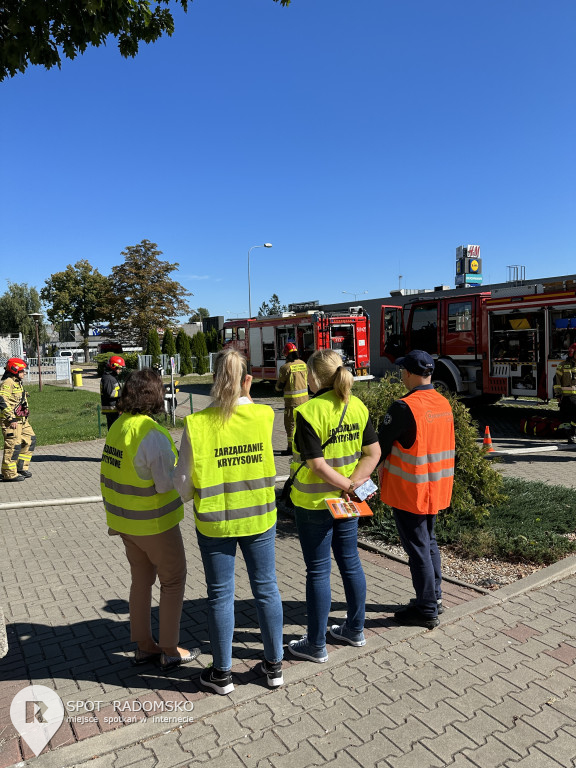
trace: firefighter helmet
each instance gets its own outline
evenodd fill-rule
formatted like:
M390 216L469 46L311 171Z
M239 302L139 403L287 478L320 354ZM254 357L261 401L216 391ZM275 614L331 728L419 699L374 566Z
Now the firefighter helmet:
M126 366L124 359L120 356L114 355L110 357L108 362L108 366L113 369L120 368L125 368Z
M25 371L27 367L27 363L21 358L13 357L8 360L5 367L9 372L13 374L17 374L21 371Z
M292 342L287 342L283 350L283 354L286 358L290 353L299 351L297 349L297 348L296 344Z
M568 358L573 358L576 352L576 343L575 343L571 345L568 350Z

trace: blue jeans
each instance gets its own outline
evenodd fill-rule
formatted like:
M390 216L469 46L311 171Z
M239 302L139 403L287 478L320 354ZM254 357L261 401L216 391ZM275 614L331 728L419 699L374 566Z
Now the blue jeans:
M393 508L394 517L402 545L408 556L413 585L416 593L416 605L424 615L431 617L437 616L437 600L442 598L441 584L442 580L441 571L441 561L435 534L435 527L436 515L426 514L416 514Z
M245 560L262 636L265 659L270 662L277 662L283 659L283 612L281 599L276 581L275 558L275 541L276 525L266 532L252 536L218 538L205 536L196 530L206 578L208 598L208 626L214 667L228 672L232 665L232 644L234 628L234 577L236 549L239 545Z
M331 607L331 596L330 579L332 550L342 578L347 606L347 627L353 632L361 632L364 628L366 593L366 582L357 547L358 518L335 520L328 510L313 511L295 507L295 519L307 572L306 577L306 598L308 618L307 640L314 646L325 647L327 623Z

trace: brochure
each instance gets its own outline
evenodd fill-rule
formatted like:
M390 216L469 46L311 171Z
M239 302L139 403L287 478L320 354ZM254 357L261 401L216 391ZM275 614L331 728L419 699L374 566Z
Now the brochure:
M353 517L368 516L372 516L373 513L366 501L359 502L355 501L345 501L342 497L325 499L326 504L332 515L336 519L341 519Z

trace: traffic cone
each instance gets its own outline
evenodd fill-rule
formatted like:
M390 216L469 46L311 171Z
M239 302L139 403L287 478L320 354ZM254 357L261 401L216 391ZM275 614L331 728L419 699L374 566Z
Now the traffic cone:
M494 452L489 426L485 426L485 433L484 437L483 444L487 451L488 452Z

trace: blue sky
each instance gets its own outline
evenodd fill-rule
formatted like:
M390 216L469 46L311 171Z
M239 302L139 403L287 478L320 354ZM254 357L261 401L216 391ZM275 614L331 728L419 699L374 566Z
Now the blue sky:
M324 303L342 301L344 290L378 298L398 287L417 288L454 283L455 248L461 244L481 244L485 282L504 281L508 264L525 265L527 277L575 273L576 4L571 0L485 0L474 3L457 0L293 0L289 9L267 0L195 0L186 15L175 6L176 33L142 50L136 60L122 60L113 41L49 72L37 66L0 85L2 161L0 200L1 278L42 287L49 275L84 257L105 274L122 261L121 250L146 238L157 243L167 260L181 264L176 278L195 294L190 303L230 317L248 314L247 253L249 247L271 241L273 248L251 251L252 309L276 292L284 303L314 299Z

